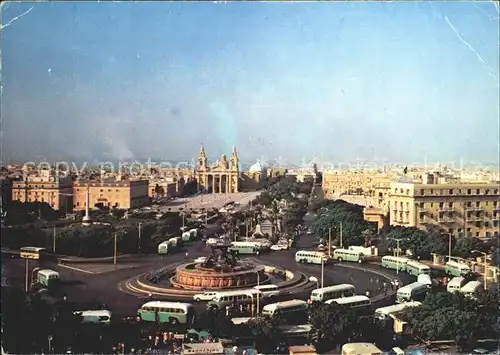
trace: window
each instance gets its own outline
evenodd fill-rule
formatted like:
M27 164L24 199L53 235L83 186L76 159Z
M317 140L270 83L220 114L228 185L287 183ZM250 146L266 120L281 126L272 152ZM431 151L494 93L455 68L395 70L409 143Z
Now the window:
M468 201L467 203L467 207L471 207L472 204L471 201Z
M450 189L449 192L450 195L454 194L453 193L453 189Z
M431 189L430 192L432 195L434 193L433 189Z
M471 193L471 189L468 189L467 192L468 195L472 194Z
M422 196L426 193L424 193L424 189L422 189L421 188L420 193Z
M476 192L476 194L480 194L480 189L477 189Z
M406 195L409 195L410 193L409 189L406 190Z
M485 195L488 195L489 193L489 189L487 189L484 191Z
M440 208L443 208L444 206L444 202L440 202L439 205Z
M476 207L480 207L480 203L478 200L476 203Z
M453 202L449 202L448 206L450 207L448 208L453 208Z

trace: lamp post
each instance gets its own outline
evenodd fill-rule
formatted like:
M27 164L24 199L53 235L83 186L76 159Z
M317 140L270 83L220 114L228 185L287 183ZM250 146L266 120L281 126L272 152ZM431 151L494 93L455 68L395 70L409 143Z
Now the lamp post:
M316 288L319 288L319 281L316 277L312 276L310 276L309 279L310 282L312 282L316 283Z
M48 335L47 337L48 343L48 352L51 353L52 353L52 342L53 338L52 335Z
M400 248L400 242L406 240L408 240L408 238L388 238L395 241L396 241L397 245L396 247L397 251L397 255L396 264L397 268L396 271L396 275L400 274L399 273L399 266Z
M53 231L53 252L55 255L56 249L56 227L54 224Z
M470 252L473 253L479 253L483 255L484 257L484 290L487 290L487 256L488 254L484 252L478 250L474 250Z
M138 251L140 254L141 250L141 230L142 222L139 222L138 225Z
M321 288L325 287L324 286L324 267L325 263L326 259L325 261L325 256L322 256L321 259Z
M261 292L262 291L258 290L257 297L257 306L256 315L259 316L260 310L259 312L260 306L260 298ZM258 271L257 272L257 289L259 289L260 283L260 275Z
M114 236L114 253L113 262L116 269L117 261L117 234L115 231Z

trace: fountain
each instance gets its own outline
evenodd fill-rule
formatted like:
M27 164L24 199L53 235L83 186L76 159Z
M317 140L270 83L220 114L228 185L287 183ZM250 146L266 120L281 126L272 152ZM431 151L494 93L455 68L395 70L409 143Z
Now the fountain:
M223 289L239 287L250 287L255 285L259 282L264 283L270 278L265 273L265 266L242 261L239 257L236 252L229 250L232 244L222 244L211 245L211 253L205 262L201 263L189 263L181 265L176 268L175 275L171 280L173 287L194 290L208 290Z

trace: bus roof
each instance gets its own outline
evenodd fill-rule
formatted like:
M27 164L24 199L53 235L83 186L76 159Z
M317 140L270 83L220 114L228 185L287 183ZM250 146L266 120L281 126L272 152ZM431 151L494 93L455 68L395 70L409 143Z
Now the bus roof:
M167 240L162 242L158 245L161 246L168 246L169 244L169 240Z
M410 261L410 259L406 257L400 257L388 255L382 257L382 260L397 260L406 262Z
M427 287L427 285L416 282L409 284L400 288L397 292L401 292L412 291L412 290L424 287L428 288Z
M329 300L325 302L331 303L334 302L338 304L346 304L355 302L370 301L369 297L362 295L354 295L356 296L345 297Z
M36 247L28 246L26 247L21 247L20 249L21 251L34 252L38 252L43 251L46 249L42 247Z
M392 306L383 307L376 309L375 312L376 313L387 315L399 312L407 308L412 307L420 306L422 302L415 301L411 301L413 302L407 302L399 304L391 305Z
M481 286L481 282L479 281L471 281L469 282L461 288L460 292L474 292L477 288Z
M430 267L429 266L414 260L410 260L405 264L408 266L412 266L424 269L430 269Z
M338 248L334 250L334 253L337 252L350 253L357 254L361 254L363 253L357 250L345 249Z
M311 332L313 328L311 324L303 324L301 325L288 325L278 326L277 328L281 331L287 334L300 333L306 333Z
M273 290L278 289L278 286L273 284L269 284L267 285L262 285L254 286L254 289L259 290Z
M313 251L304 250L300 250L296 252L296 256L298 253L302 253L307 255L318 256L325 256L327 255L323 252Z
M328 287L318 288L312 291L313 292L331 292L349 289L355 289L355 286L354 286L350 284L338 284L340 285L326 286Z
M242 324L246 324L247 323L252 319L254 319L251 317L239 317L235 318L231 318L231 322L236 325Z
M256 294L260 293L260 291L255 289L246 289L242 290L226 291L216 292L215 298L216 297L231 296L235 295L250 294Z
M83 316L81 317L90 316L106 316L111 318L112 313L108 310L87 310L85 311L75 311L72 313L77 314Z
M449 285L458 285L463 283L465 279L464 277L458 276L460 277L455 277L450 280L448 284Z
M41 274L46 276L55 275L59 276L59 273L56 271L49 269L42 269L37 271L38 274Z
M342 346L342 354L349 355L374 354L380 354L383 352L377 347L371 343L347 343Z
M269 304L264 306L263 309L268 310L274 310L283 308L296 306L307 305L307 302L303 300L299 300L296 299L292 300L285 301Z
M454 261L449 261L444 265L446 266L450 266L455 268L464 269L470 270L470 268L467 264Z
M188 303L177 302L157 301L151 301L142 305L141 308L146 307L168 308L172 308L175 307L187 310L188 308L192 307L192 304Z

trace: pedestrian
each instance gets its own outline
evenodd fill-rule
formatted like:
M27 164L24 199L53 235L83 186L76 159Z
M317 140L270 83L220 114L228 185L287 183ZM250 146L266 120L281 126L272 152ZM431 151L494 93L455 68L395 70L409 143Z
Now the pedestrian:
M387 284L384 280L383 285L383 289L386 290L387 290Z
M365 293L367 295L365 296L369 298L370 296L370 291L367 289Z
M370 277L370 283L373 283L374 281L373 277Z

